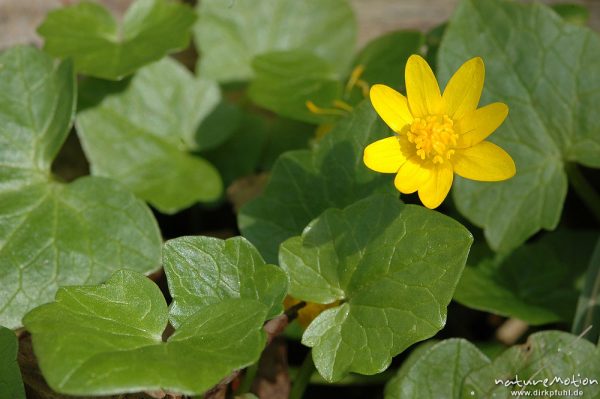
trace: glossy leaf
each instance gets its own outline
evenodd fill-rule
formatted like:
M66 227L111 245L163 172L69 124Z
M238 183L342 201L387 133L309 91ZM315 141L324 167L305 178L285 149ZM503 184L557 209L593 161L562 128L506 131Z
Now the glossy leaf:
M422 351L415 351L403 364L397 375L386 384L385 399L419 399L460 398L464 379L472 371L488 365L491 361L471 343L463 339L448 339L431 346Z
M20 327L22 316L29 310L52 299L59 285L99 283L109 277L115 269L129 268L142 272L154 271L160 264L161 237L155 221L147 207L119 185L103 178L83 177L69 184L59 183L50 173L50 165L67 136L73 118L75 98L75 82L71 62L55 64L49 56L31 47L17 47L0 54L0 196L0 323L11 328Z
M282 116L307 122L318 123L323 122L324 116L310 112L306 105L309 100L321 108L332 108L334 100L341 98L341 78L325 60L306 50L296 50L294 51L282 51L268 53L255 57L252 63L255 77L248 89L248 94L255 103Z
M531 244L526 244L508 256L499 255L481 260L475 267L466 267L454 297L457 302L469 307L505 316L517 318L534 325L561 321L570 322L573 317L580 291L578 283L588 266L597 236L597 232L578 232L565 230L548 234L538 241Z
M131 74L144 65L158 60L167 54L187 47L191 36L191 29L196 18L192 9L188 6L169 0L136 0L123 16L123 22L120 27L108 10L99 4L88 1L51 11L38 29L38 33L45 39L44 50L53 56L74 59L76 71L83 74L108 79L117 80Z
M201 309L229 298L237 298L255 300L265 305L268 310L266 317L271 318L283 311L283 300L287 292L287 276L279 267L266 264L258 252L248 241L241 237L236 237L225 240L209 237L197 236L193 237L183 237L171 240L165 244L164 255L164 266L173 300L170 311L170 321L176 327Z
M162 337L168 322L168 309L161 291L152 281L137 273L119 270L103 285L60 288L54 302L34 309L24 319L25 326L31 333L35 353L46 381L57 392L74 395L100 395L161 389L190 395L205 392L235 369L245 367L258 359L265 342L265 335L261 328L267 311L262 304L251 300L229 299L208 306L191 315L164 343Z
M208 202L218 198L222 190L222 182L215 168L205 160L187 152L196 146L196 131L200 123L217 104L220 96L218 88L214 82L196 78L175 61L167 58L141 69L127 84L93 80L82 86L82 109L77 116L77 130L94 175L111 177L123 183L140 197L165 213L173 213L199 201Z
M511 110L508 119L489 139L508 151L516 162L517 174L510 180L498 183L483 183L458 179L454 186L454 198L459 211L475 224L484 228L487 241L494 250L505 252L515 248L540 229L553 229L557 226L567 191L567 178L563 169L565 162L576 162L592 168L600 168L600 119L589 113L600 101L600 79L597 71L600 66L600 36L587 28L573 25L564 21L554 12L542 4L525 5L503 0L462 0L447 29L439 54L439 74L444 81L466 60L474 56L480 56L485 60L486 80L481 104L497 101L506 102Z
M199 3L198 10L199 17L195 32L195 40L201 55L199 67L200 74L220 81L238 81L251 79L253 74L251 65L255 56L275 51L286 50L302 50L311 52L325 60L338 72L345 72L350 63L356 39L356 22L351 8L347 0L237 0L233 3L220 0L206 0Z
M397 376L387 384L385 399L407 398L432 399L442 398L455 399L482 398L504 398L533 396L571 398L582 397L596 397L600 391L597 383L590 383L591 379L596 381L600 366L599 350L594 345L574 335L556 331L547 331L532 334L525 344L512 347L491 361L473 345L462 339L452 339L443 341L410 357L400 370ZM583 391L582 395L574 392Z
M359 53L356 57L354 62L355 66L363 65L365 72L359 77L371 85L376 84L384 84L399 89L404 88L404 67L410 55L419 53L420 49L424 41L424 37L422 33L417 31L396 31L384 35L377 38L368 43Z
M20 371L17 361L18 345L17 337L13 331L4 327L0 326L0 397L14 399L25 399L25 393Z
M600 350L588 341L577 336L562 332L554 331L547 331L532 334L524 345L515 346L507 350L488 365L480 368L475 368L466 378L463 383L462 398L492 397L501 399L515 397L511 391L559 390L582 390L584 395L559 395L564 398L595 397L600 393L600 388L598 384L589 385L589 380L594 379L598 380L600 372ZM588 384L577 387L574 382L564 383L557 382L545 389L542 382L547 379L547 384L556 377L571 380L588 378ZM506 381L511 380L516 382L516 377L522 382L528 380L541 382L536 385L530 385L523 388L513 384L507 387L500 383L496 384L496 380Z
M329 209L308 225L301 236L290 238L281 245L280 264L288 273L290 281L290 294L297 299L324 304L341 301L340 305L324 311L307 328L302 339L302 343L312 348L312 353L318 372L329 381L338 381L351 371L366 374L376 374L388 367L392 358L414 343L431 337L445 325L447 307L462 272L472 241L472 235L459 223L436 212L415 205L404 205L396 196L379 194L357 202L342 210Z
M300 234L307 224L325 210L331 207L344 207L375 192L393 192L394 188L387 184L384 177L369 172L362 162L363 148L371 142L388 135L388 130L379 119L369 103L365 102L356 108L354 112L337 124L335 128L320 141L313 150L304 150L289 152L281 156L274 166L268 185L263 194L243 207L238 216L238 223L243 235L255 245L268 262L276 262L279 244L289 237Z

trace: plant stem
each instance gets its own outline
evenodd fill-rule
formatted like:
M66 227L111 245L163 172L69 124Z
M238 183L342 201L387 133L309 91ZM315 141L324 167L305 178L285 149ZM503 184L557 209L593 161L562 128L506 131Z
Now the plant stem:
M245 374L241 384L237 390L236 395L240 395L246 393L250 391L255 378L258 371L258 360L257 362L248 367Z
M315 370L315 366L312 357L312 352L309 352L306 356L299 370L295 380L292 386L290 394L289 399L302 399L303 396L306 389L309 384L312 375Z
M598 239L596 246L591 258L589 267L585 276L583 289L580 296L572 329L572 333L577 335L582 334L586 331L588 332L583 337L594 343L600 342L600 297L600 239Z
M577 194L591 211L595 218L600 224L600 196L589 182L585 178L578 167L575 163L568 163L565 168L567 174L569 179L569 182Z

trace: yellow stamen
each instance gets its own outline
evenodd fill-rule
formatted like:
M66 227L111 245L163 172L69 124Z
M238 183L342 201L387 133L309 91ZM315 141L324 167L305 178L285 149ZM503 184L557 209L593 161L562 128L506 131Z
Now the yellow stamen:
M348 112L352 112L353 111L353 107L347 103L341 100L334 100L333 103L334 107Z
M314 114L319 115L328 115L341 116L346 115L346 111L340 109L330 108L322 108L313 103L312 101L308 100L305 104L309 111Z
M423 160L430 160L435 164L437 163L442 164L445 160L449 160L455 152L454 148L457 142L458 136L453 127L453 120L446 115L430 115L424 118L415 118L410 127L407 133L407 137L410 142L415 144L417 155Z
M348 80L345 87L345 93L346 95L350 93L350 92L356 85L359 80L365 69L364 65L357 65L352 71Z

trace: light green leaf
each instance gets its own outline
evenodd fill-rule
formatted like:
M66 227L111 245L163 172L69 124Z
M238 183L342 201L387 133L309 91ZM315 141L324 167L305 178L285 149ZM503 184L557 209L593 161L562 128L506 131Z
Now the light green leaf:
M316 145L314 150L304 150L289 152L282 155L275 164L267 187L261 196L245 205L238 215L238 223L243 235L255 245L268 262L276 262L279 244L289 237L299 234L309 222L330 207L344 207L375 192L393 192L394 190L385 177L371 172L363 165L362 154L364 147L370 143L388 135L388 129L379 119L369 103L365 101L356 108L354 112L344 119Z
M247 366L257 360L266 340L262 327L266 312L265 306L253 300L228 299L203 308L188 318L164 343L162 337L168 322L168 309L161 291L152 281L137 273L118 270L107 283L97 286L68 287L58 290L55 302L38 307L26 315L23 323L31 333L35 353L46 381L57 392L73 395L103 395L161 389L189 395L202 393L216 384L234 370Z
M488 258L479 262L476 267L466 267L453 299L465 306L523 320L530 324L537 325L560 321L570 322L573 317L580 289L577 285L588 265L598 234L594 232L581 232L562 230L546 235L538 241L521 247L509 256L498 255L494 258Z
M589 110L596 109L600 99L600 40L598 35L587 28L573 25L564 21L553 11L541 4L523 4L501 0L463 0L451 20L439 52L439 70L442 80L446 80L459 65L473 56L482 56L486 66L486 81L481 104L497 101L507 102L510 109L509 119L489 138L509 152L516 162L517 174L510 180L498 183L483 183L458 179L454 187L454 197L459 211L475 224L484 228L487 241L494 250L505 252L515 248L540 229L553 229L557 226L567 190L567 178L563 169L565 162L577 162L589 167L600 168L600 120Z
M570 398L583 397L597 397L600 391L597 383L590 386L590 380L596 379L600 370L600 354L598 349L589 342L574 335L556 331L546 331L531 335L525 344L510 348L495 359L491 361L473 345L463 339L452 339L441 342L424 351L420 351L411 356L395 378L390 381L386 388L385 399L408 398L441 398L454 399L527 397L531 396L547 398L552 397ZM576 391L583 391L582 395L572 393ZM564 383L565 379L569 379L569 383ZM571 394L565 393L570 390Z
M588 341L577 336L562 332L554 331L546 331L532 334L524 345L516 346L509 349L492 361L489 365L474 369L463 382L462 399L475 398L510 398L515 396L511 391L558 390L584 391L582 395L568 395L562 394L555 397L568 398L590 397L595 398L600 394L600 387L597 383L593 385L583 385L577 386L573 381L565 384L558 381L546 388L542 385L545 378L549 384L557 377L562 379L577 380L581 382L584 378L597 380L600 373L600 350ZM539 381L535 386L519 387L515 385L506 387L495 380L514 380L517 376L521 382L529 380L533 382Z
M381 83L399 89L404 88L404 67L410 55L419 53L420 49L424 41L424 37L422 33L417 31L396 31L384 35L377 38L368 43L359 53L356 57L354 62L355 66L363 65L364 71L360 78L364 80L371 85Z
M311 101L318 106L324 108L332 108L334 100L341 98L341 78L325 60L307 50L269 52L255 57L252 63L255 77L248 89L249 96L255 103L282 116L312 123L319 123L324 120L324 116L311 113L307 107L307 101Z
M385 390L385 399L423 399L460 398L464 378L472 371L490 364L490 360L471 343L463 339L448 339L429 347L423 351L416 351L403 363L402 367L396 376L387 383Z
M18 345L17 337L13 331L4 327L0 326L0 397L8 399L25 399L25 392L19 368L17 361Z
M599 342L600 336L600 236L596 242L592 255L589 262L589 266L584 276L582 291L579 298L575 315L573 322L572 331L575 334L585 333L584 337L592 342Z
M67 136L73 118L75 98L75 84L72 63L66 62L55 65L49 56L31 47L17 47L0 54L0 177L0 316L0 323L11 328L20 327L22 316L29 310L52 299L59 285L97 283L106 279L116 269L129 268L145 273L156 269L160 264L161 239L158 227L147 206L117 184L102 178L84 177L69 184L58 183L50 173L50 165Z
M141 198L165 213L174 213L199 201L208 202L218 198L222 190L222 182L215 168L206 161L187 152L196 146L196 131L200 123L217 104L220 97L219 90L214 82L196 78L174 60L167 58L141 69L128 84L92 80L82 84L83 109L78 113L76 122L77 130L94 175L111 177L123 183Z
M169 0L136 0L127 11L120 27L106 8L94 2L84 1L78 4L51 11L38 29L38 33L45 39L44 50L54 56L74 59L76 71L83 74L108 79L117 80L131 74L144 65L160 59L167 54L187 47L191 36L191 29L196 17L192 9L188 6Z
M251 65L255 56L278 50L303 50L311 52L325 60L339 73L346 72L352 58L356 37L356 22L351 8L347 0L237 0L233 2L218 0L203 0L198 7L199 18L195 31L195 40L201 55L198 68L202 75L221 81L231 81L250 80L253 75Z
M265 305L268 310L266 317L271 318L283 311L283 300L287 292L287 276L279 267L266 264L258 252L248 241L241 237L236 237L225 240L209 237L197 236L193 237L183 237L171 240L165 244L163 263L173 301L170 311L170 321L176 327L199 310L212 304L231 298L238 298L255 300Z
M316 367L322 376L329 381L339 380L349 373L376 374L388 367L392 358L414 343L432 336L445 325L447 306L451 299L463 269L472 241L472 235L459 223L439 213L415 205L404 205L395 195L373 195L344 209L329 209L307 226L301 237L290 238L281 245L280 264L288 273L290 281L290 294L297 299L324 304L340 301L340 305L324 311L307 328L302 339L303 344L311 347Z

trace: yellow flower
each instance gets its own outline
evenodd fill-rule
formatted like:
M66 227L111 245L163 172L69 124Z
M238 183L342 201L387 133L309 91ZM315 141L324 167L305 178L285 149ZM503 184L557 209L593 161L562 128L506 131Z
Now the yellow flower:
M340 301L335 301L334 303L328 304L320 304L311 302L307 302L305 306L298 311L298 315L297 319L299 323L304 329L321 313L325 310L338 305ZM284 307L287 309L301 302L295 298L288 295L284 301Z
M370 91L370 99L376 111L389 127L395 132L395 136L380 140L367 146L364 152L364 163L372 170L383 173L396 173L395 186L402 193L408 194L418 191L419 197L425 206L432 209L438 207L446 197L452 184L454 173L465 178L481 181L499 181L511 178L516 172L514 161L503 149L485 139L500 126L508 114L508 107L502 103L493 103L477 109L483 87L484 77L484 65L482 59L477 57L465 62L451 78L442 94L431 68L423 58L413 54L407 61L405 72L407 97L384 85L374 85Z

